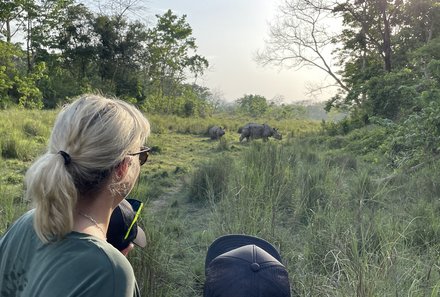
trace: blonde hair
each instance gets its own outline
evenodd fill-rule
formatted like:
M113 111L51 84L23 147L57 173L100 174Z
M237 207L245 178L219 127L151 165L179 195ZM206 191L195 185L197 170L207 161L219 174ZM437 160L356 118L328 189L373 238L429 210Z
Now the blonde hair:
M35 212L34 223L37 234L43 242L60 240L73 229L73 216L77 201L80 195L99 191L115 166L119 164L134 145L143 145L150 133L150 126L147 120L137 108L123 101L116 99L110 99L97 95L86 94L78 98L72 103L62 109L55 122L50 138L47 152L34 162L25 175L26 193L26 198L33 200L36 208Z

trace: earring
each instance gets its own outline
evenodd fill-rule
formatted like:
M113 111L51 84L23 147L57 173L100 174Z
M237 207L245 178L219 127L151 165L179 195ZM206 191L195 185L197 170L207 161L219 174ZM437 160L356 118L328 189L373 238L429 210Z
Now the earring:
M112 196L116 196L118 195L122 197L126 197L129 193L130 188L128 182L123 182L121 183L113 183L109 185L109 189L111 193Z

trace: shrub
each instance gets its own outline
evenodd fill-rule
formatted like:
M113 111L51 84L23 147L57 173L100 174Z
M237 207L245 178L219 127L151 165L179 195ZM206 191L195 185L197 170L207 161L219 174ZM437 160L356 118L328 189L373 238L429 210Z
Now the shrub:
M31 120L29 120L25 122L23 126L23 132L28 136L43 136L47 135L47 128L40 122L35 121Z
M225 160L225 156L223 154L222 157L217 158L202 165L200 167L194 174L189 185L189 197L190 201L199 202L210 200L218 201L221 197L227 187L228 177L231 170L232 162L231 160Z
M19 146L17 137L11 136L9 138L5 139L2 140L2 144L1 149L3 159L4 158L10 159L15 158L19 158L19 154L18 149L19 151Z
M41 144L29 139L24 139L16 133L10 135L1 141L1 154L3 158L10 159L18 159L22 161L30 161L35 157L40 154L43 148Z

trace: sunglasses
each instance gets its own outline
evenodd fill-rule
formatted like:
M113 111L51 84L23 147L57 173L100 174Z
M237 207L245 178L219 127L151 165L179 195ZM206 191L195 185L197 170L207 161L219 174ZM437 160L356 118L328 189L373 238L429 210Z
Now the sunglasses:
M147 147L141 147L141 149L139 152L131 153L127 154L131 156L139 155L139 157L140 165L141 165L145 164L149 156L149 152L151 151L151 148Z
M142 210L144 205L143 202L140 201L135 199L127 199L131 205L134 211L135 209L136 213L126 233L124 237L124 240L126 240L130 234L131 231L133 227L137 221Z

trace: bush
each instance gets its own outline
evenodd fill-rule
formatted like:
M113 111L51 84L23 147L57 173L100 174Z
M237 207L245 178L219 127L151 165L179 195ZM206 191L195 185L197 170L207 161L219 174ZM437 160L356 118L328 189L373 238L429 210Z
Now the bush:
M23 132L28 136L34 137L37 136L45 136L48 134L47 131L47 127L46 127L40 122L35 121L31 120L29 120L25 122L23 126Z
M30 161L41 153L42 149L42 145L34 141L26 139L21 138L18 134L13 134L2 140L1 145L1 154L3 158L8 159L18 159L22 161Z
M2 157L8 159L19 158L19 154L18 150L19 146L18 141L16 137L10 137L2 140L1 147Z
M231 172L232 160L225 160L225 156L223 154L222 157L217 158L202 165L200 167L193 175L189 187L189 200L195 202L201 202L210 200L215 201L219 200L227 187L229 173Z
M428 106L424 107L421 111L411 114L406 120L401 123L396 125L393 131L388 136L388 140L384 144L391 167L413 166L423 161L429 156L437 155L440 151L440 103L436 102L431 102Z

